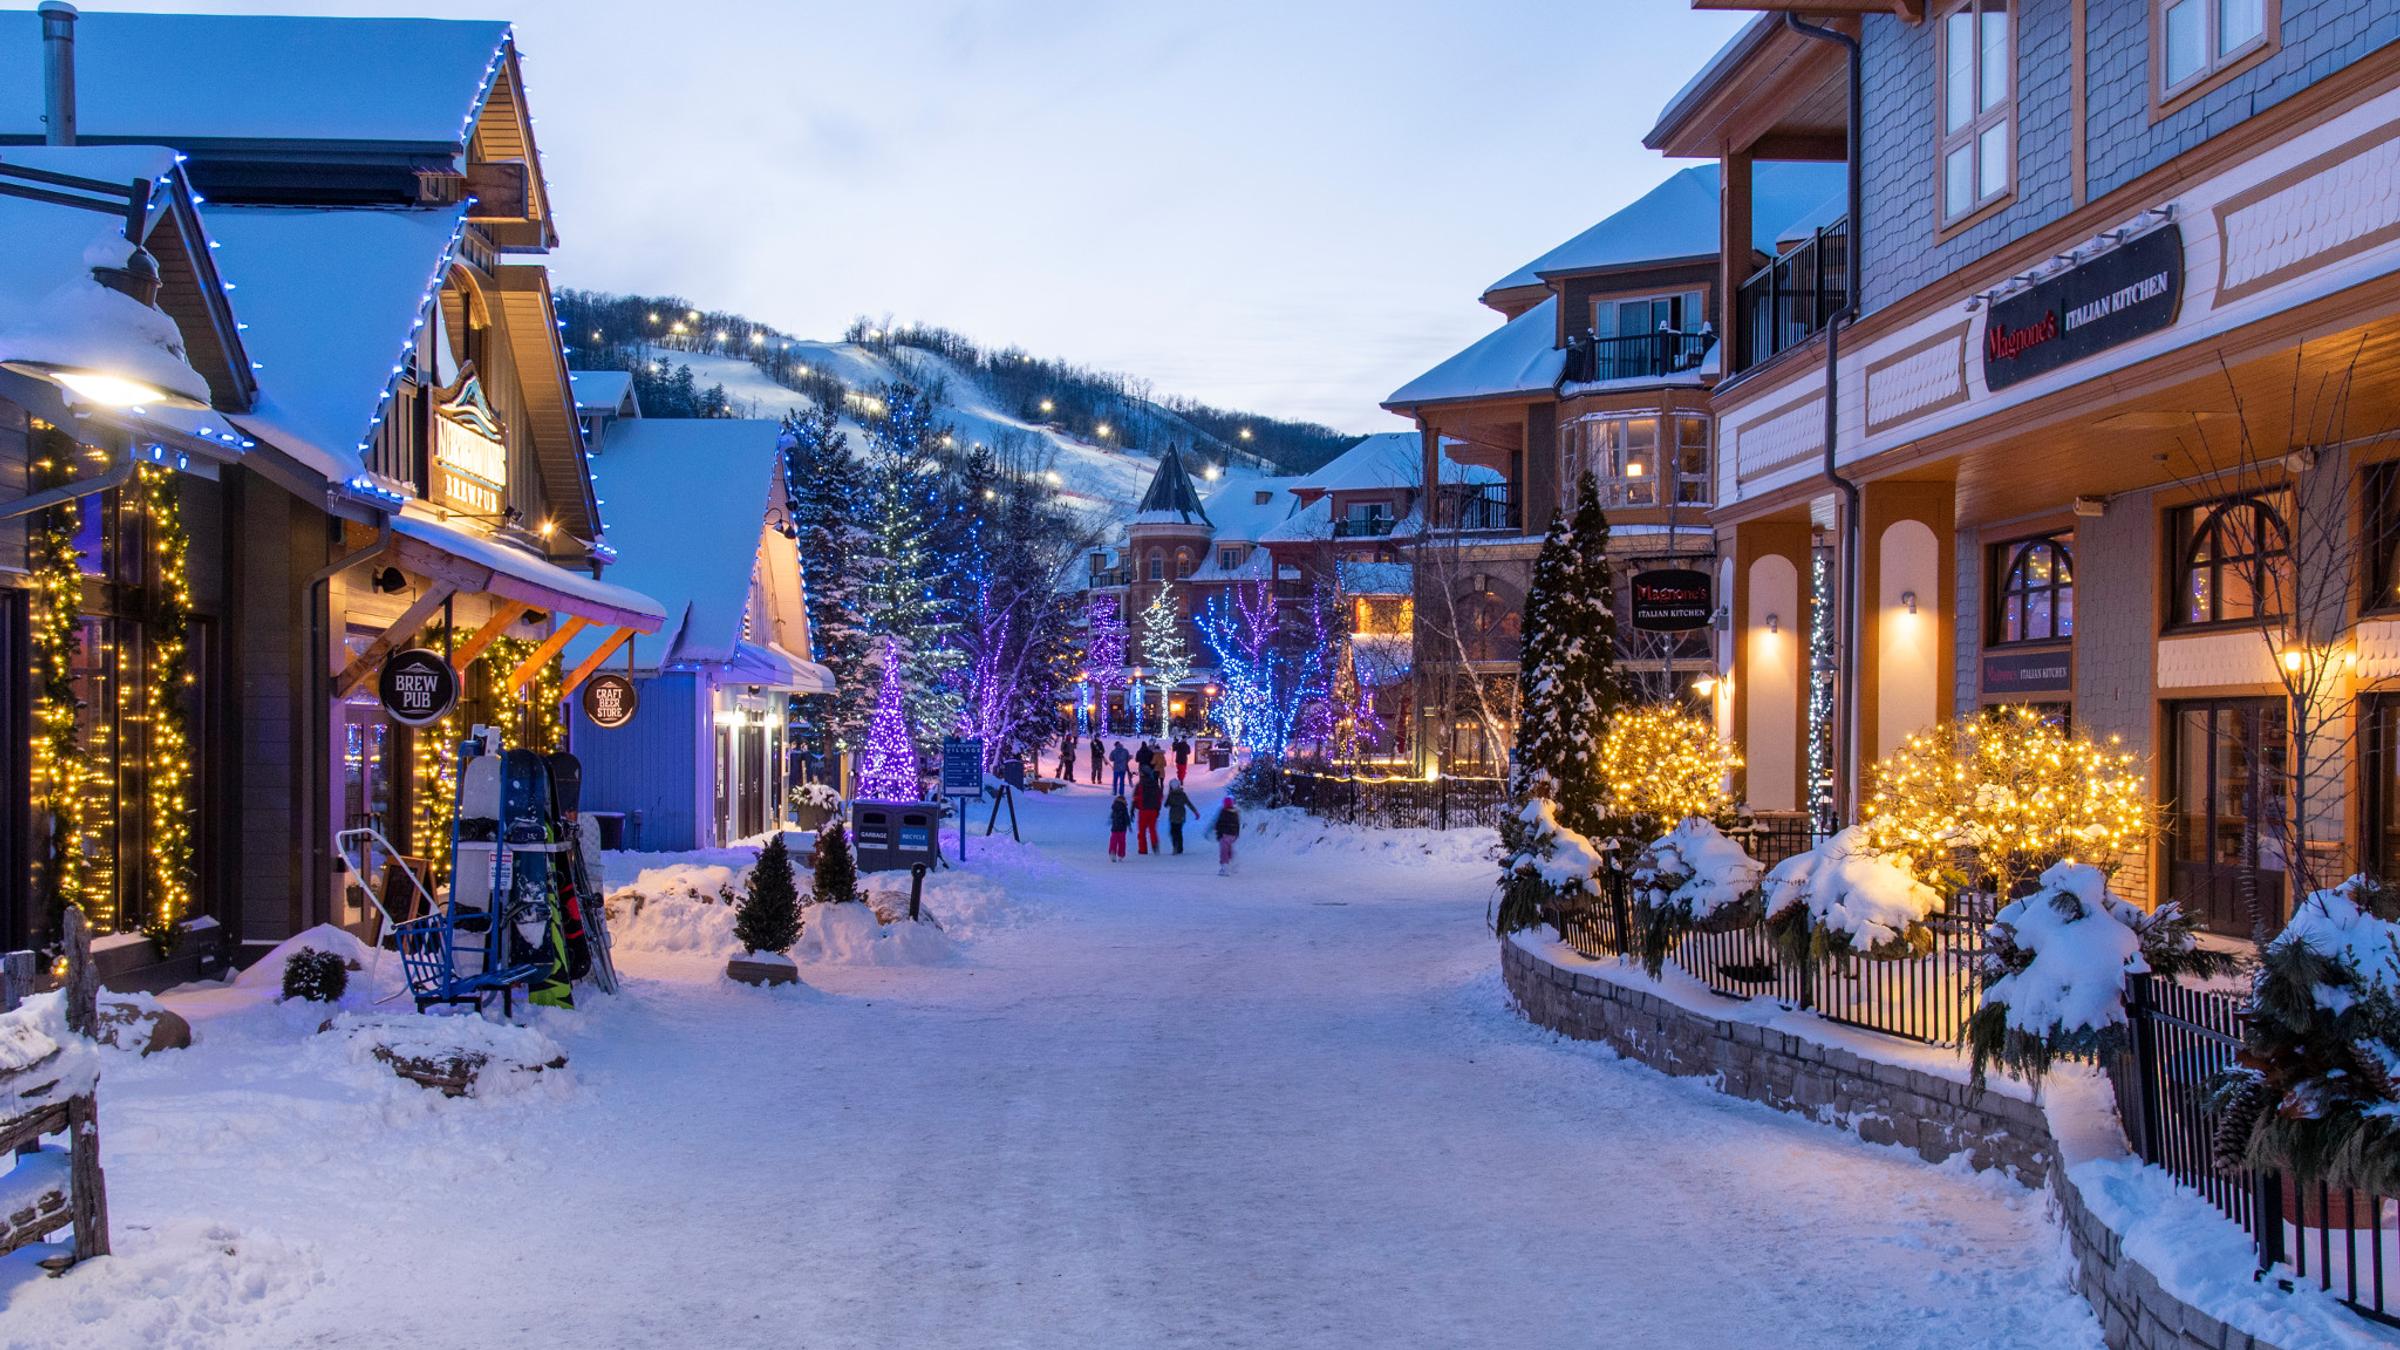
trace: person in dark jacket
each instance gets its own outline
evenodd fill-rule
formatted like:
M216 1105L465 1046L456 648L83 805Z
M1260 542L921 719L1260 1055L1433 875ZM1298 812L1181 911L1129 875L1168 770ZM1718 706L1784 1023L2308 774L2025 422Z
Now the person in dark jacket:
M1145 739L1138 744L1134 759L1138 772L1147 773L1156 768L1157 756L1152 743Z
M1127 789L1129 778L1129 767L1133 758L1120 741L1113 744L1108 757L1111 767L1111 791L1122 796Z
M1141 773L1134 793L1133 804L1136 816L1136 852L1144 855L1159 851L1158 818L1163 799L1160 775L1153 769L1145 768Z
M1074 728L1070 727L1066 732L1062 740L1058 763L1058 772L1064 782L1075 783L1075 773L1077 738Z
M1179 735L1172 741L1172 749L1175 766L1175 773L1178 784L1184 780L1192 754L1192 747L1189 741Z
M1104 768L1104 746L1099 732L1095 730L1089 740L1090 780L1095 786L1100 784Z
M1122 861L1126 855L1126 835L1130 820L1130 812L1125 799L1122 795L1112 797L1110 809L1110 833L1108 852L1112 861Z
M1179 855L1184 852L1184 826L1188 817L1195 813L1196 809L1186 793L1179 773L1177 781L1167 786L1165 805L1168 821L1168 833L1173 853Z
M1234 860L1235 844L1241 829L1239 813L1231 796L1226 796L1212 824L1211 833L1218 839L1220 856L1219 875L1229 875Z

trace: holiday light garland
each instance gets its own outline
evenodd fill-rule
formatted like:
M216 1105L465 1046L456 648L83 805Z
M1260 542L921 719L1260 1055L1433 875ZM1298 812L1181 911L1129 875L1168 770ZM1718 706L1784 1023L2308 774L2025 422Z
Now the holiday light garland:
M1879 851L1904 855L1937 889L1981 885L2006 900L2022 882L2057 861L2088 863L2112 872L2122 858L2148 839L2156 823L2138 756L2069 731L2031 707L2012 707L1920 731L1875 766L1862 822Z
M70 904L94 919L87 850L93 805L87 789L92 766L80 733L73 663L79 651L83 580L77 543L84 501L76 498L44 512L30 532L27 548L31 593L29 636L35 681L30 782L32 805L44 819L48 843L36 865L36 880L55 921ZM31 489L37 492L63 487L76 478L73 442L48 424L36 421L33 428L45 447L32 462Z
M923 791L916 748L909 732L903 698L900 644L895 639L887 637L883 642L881 684L862 759L860 781L856 796L867 801L910 802L922 800Z
M490 697L490 684L512 672L541 645L538 639L499 637L462 674L462 687L471 687L465 675L479 669L485 673L486 697L475 700L464 698L439 720L414 730L411 763L412 784L411 841L427 863L428 887L437 891L448 879L448 841L456 799L458 745L471 724L471 712L489 712L502 729L503 745L518 745L546 755L563 747L563 660L556 656L540 667L520 697L514 721L499 717ZM443 647L449 634L444 624L437 620L417 641L429 647Z
M1628 707L1609 718L1599 744L1599 776L1606 785L1605 813L1634 827L1637 838L1655 838L1691 816L1720 822L1731 815L1733 802L1727 787L1729 775L1743 763L1733 747L1720 739L1710 722L1669 704Z
M192 597L189 582L189 536L183 524L172 472L147 464L137 469L127 503L146 519L152 558L143 629L149 652L141 690L140 716L147 728L145 791L149 833L148 919L143 929L164 952L172 946L178 922L192 910L193 850L192 753L185 698L195 679L189 667L189 624Z

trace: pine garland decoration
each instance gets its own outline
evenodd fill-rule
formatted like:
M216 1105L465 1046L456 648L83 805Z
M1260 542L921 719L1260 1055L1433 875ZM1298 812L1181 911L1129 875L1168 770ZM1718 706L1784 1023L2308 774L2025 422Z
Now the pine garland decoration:
M72 667L80 650L83 580L76 540L86 502L77 498L41 514L30 532L27 545L31 590L29 637L34 663L33 731L30 777L32 803L41 819L46 842L35 875L54 930L70 904L93 918L88 853L93 805L86 791L92 769L77 720L80 709ZM31 489L36 493L65 486L76 478L73 441L53 427L36 422L41 447L32 464Z
M128 502L147 519L152 554L143 629L149 649L140 710L148 731L145 792L150 838L146 933L164 956L170 952L181 920L192 910L193 854L192 750L185 699L194 679L189 667L189 536L183 524L172 472L159 465L138 468Z

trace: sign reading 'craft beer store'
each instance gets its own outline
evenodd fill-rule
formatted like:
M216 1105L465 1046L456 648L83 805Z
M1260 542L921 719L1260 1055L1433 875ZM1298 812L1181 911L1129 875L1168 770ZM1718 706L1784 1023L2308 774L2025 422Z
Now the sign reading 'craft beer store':
M1712 610L1709 574L1693 569L1651 569L1635 573L1631 580L1631 619L1634 629L1642 631L1684 631L1707 626Z
M2167 328L2176 320L2183 280L2183 253L2179 228L2171 222L1989 305L1983 348L1983 368L1987 386L1995 390L2052 371L2121 343Z

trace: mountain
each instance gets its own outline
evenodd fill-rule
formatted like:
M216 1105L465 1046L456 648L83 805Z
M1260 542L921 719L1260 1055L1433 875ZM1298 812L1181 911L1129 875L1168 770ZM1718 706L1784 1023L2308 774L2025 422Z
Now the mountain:
M631 369L647 414L779 417L794 408L823 403L838 407L855 445L865 442L860 422L874 417L878 389L900 381L940 389L954 435L992 446L1003 462L1023 473L1049 476L1064 495L1105 516L1129 512L1146 487L1164 450L1172 444L1205 476L1227 479L1286 474L1318 467L1358 439L1333 429L1154 397L1146 381L1030 356L1018 350L989 351L947 330L857 322L839 342L796 338L732 312L703 311L677 298L616 295L567 289L558 293L558 308L577 369Z

